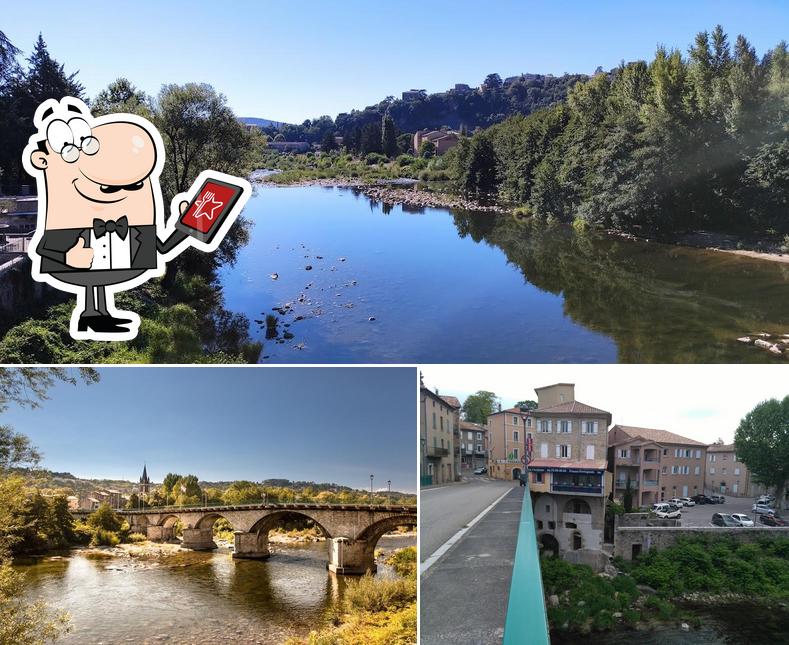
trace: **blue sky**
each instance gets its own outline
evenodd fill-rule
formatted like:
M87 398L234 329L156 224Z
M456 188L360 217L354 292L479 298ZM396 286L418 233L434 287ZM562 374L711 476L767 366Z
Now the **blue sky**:
M761 54L788 36L789 3L776 0L757 2L707 0L646 3L572 0L561 2L508 1L492 2L403 0L386 3L361 0L292 2L156 2L149 0L122 3L94 2L5 2L0 29L28 54L40 30L54 55L70 71L77 70L91 97L119 76L125 76L150 93L156 93L163 83L197 81L210 83L225 94L238 115L263 117L291 122L366 106L412 87L439 92L458 82L478 85L487 73L497 72L504 77L524 72L554 73L591 72L598 66L611 69L621 61L651 57L658 42L686 50L696 32L722 24L733 40L737 33L745 34Z
M711 443L720 438L730 444L741 419L759 402L771 398L784 399L789 393L788 367L784 365L615 365L470 365L453 366L431 365L421 367L425 385L446 395L453 395L464 401L468 395L480 390L492 391L500 397L503 408L511 407L520 400L536 399L534 388L559 382L575 384L576 400L611 412L614 424L665 429L696 440Z
M375 474L375 488L384 487L389 479L393 490L416 491L416 371L412 368L186 368L117 367L100 369L101 381L91 386L58 384L40 408L33 410L13 406L0 417L0 422L28 435L44 454L43 466L56 471L67 471L81 477L138 479L145 461L151 478L159 483L167 472L192 473L205 480L282 478L344 484L359 488L370 488L369 474Z

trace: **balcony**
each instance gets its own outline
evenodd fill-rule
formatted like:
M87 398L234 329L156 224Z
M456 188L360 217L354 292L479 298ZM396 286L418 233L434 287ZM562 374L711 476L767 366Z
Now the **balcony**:
M615 457L615 464L618 466L638 466L642 463L640 457L636 456L637 457Z
M615 489L627 489L627 480L615 480ZM638 490L639 486L638 480L630 480L630 488L633 490Z
M586 494L599 495L603 493L603 489L602 485L582 484L577 484L562 482L552 482L551 487L552 492L576 494Z
M427 446L427 456L430 458L438 458L445 457L449 455L449 449L445 447L431 446Z
M657 479L644 479L642 483L642 489L657 489L659 483Z

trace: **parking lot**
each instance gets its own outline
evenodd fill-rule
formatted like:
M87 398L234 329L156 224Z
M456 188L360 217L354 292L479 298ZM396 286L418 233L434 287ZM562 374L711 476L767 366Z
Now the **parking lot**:
M683 507L681 510L682 515L681 522L681 526L696 527L710 526L713 513L742 513L747 515L753 519L756 526L765 526L758 521L758 517L753 514L751 510L755 500L754 498L746 498L726 497L726 503L722 504L710 504L698 505L691 507Z

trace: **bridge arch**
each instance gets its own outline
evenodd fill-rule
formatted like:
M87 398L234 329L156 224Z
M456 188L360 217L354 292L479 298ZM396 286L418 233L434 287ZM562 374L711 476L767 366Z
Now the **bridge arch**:
M174 526L180 519L177 515L173 514L167 514L159 518L157 525L169 528Z
M316 526L328 540L333 537L325 525L307 512L300 510L282 509L284 510L271 512L259 519L250 529L250 533L263 534L267 536L270 531L284 525L288 519L303 518L311 521Z
M372 544L373 549L383 535L401 526L417 526L417 518L412 515L404 515L402 516L391 516L380 520L370 525L361 532L358 538Z

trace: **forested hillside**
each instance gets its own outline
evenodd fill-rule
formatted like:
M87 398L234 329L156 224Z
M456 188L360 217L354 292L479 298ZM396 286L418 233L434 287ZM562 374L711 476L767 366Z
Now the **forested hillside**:
M785 41L760 57L744 36L738 36L733 46L719 25L712 33L700 32L686 54L658 47L653 61L624 64L611 75L601 73L571 88L566 102L525 117L516 116L462 141L446 159L461 191L487 198L494 197L524 207L524 214L570 222L575 221L625 230L642 229L660 233L702 228L739 233L789 233L789 55Z

